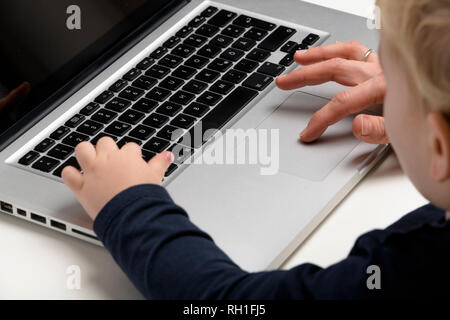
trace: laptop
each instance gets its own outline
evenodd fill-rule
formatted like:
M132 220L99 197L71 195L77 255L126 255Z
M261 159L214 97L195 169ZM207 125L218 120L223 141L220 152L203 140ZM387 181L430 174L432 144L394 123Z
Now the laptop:
M275 268L281 265L346 195L387 153L389 147L364 144L351 135L351 117L331 126L320 140L308 146L299 142L298 136L314 112L326 104L342 87L333 83L286 92L275 88L275 77L298 68L293 59L293 52L340 41L357 40L375 49L378 42L376 32L367 28L366 19L295 0L225 0L221 1L185 0L35 0L17 0L0 3L0 66L0 208L3 213L101 246L92 228L93 224L61 179L62 168L69 165L79 167L74 154L75 145L86 140L95 144L102 136L110 136L121 146L133 141L142 147L144 160L148 160L161 151L174 150L176 160L167 172L163 183L177 203L187 211L193 222L210 234L220 248L242 267L250 271ZM233 162L240 151L246 157ZM192 133L201 139L185 139Z

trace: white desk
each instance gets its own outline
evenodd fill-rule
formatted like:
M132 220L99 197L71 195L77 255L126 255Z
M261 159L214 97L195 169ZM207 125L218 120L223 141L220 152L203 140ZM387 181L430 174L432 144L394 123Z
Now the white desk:
M0 299L138 299L142 297L104 249L11 217L0 214ZM425 199L418 193L401 170L393 154L384 163L370 174L334 211L285 264L284 268L289 268L304 262L312 262L324 267L345 258L358 236L374 228L383 228L395 221L407 212L426 203ZM370 14L369 8L374 0L348 0L344 1L322 0L307 0L311 2L365 16ZM81 269L81 290L68 290L66 283L67 279L66 270L70 265L78 265Z

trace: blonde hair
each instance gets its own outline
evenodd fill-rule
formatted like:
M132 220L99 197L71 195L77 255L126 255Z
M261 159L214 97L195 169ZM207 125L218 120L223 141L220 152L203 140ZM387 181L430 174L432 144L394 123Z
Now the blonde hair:
M383 31L383 36L391 50L400 60L414 90L421 100L421 105L427 110L431 109L441 112L448 117L450 113L450 0L376 0L381 10L381 15Z

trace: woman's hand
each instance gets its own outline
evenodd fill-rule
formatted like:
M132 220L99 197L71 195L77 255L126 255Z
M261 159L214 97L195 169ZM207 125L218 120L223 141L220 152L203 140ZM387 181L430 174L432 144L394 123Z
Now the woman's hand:
M302 87L321 84L332 81L352 88L339 93L325 106L314 114L305 130L301 133L300 137L303 142L312 142L318 139L326 130L330 126L351 114L358 113L375 104L383 104L386 92L386 85L377 53L372 52L365 62L361 61L368 49L356 40L344 43L339 43L313 48L309 50L298 51L294 57L296 62L305 66L288 74L277 78L277 84L280 89L287 90L297 89ZM366 142L376 144L385 144L389 142L385 129L383 117L364 115L358 115L353 121L353 132L356 137Z
M127 189L134 186L144 184L153 184L160 185L164 176L166 171L173 161L174 157L171 152L165 152L156 156L147 163L143 160L141 149L137 144L129 143L119 149L114 140L109 137L103 137L98 142L96 148L89 142L84 142L78 145L75 151L77 160L81 167L83 174L75 168L70 166L65 168L62 173L62 177L64 182L76 196L79 201L90 217L94 220L104 206L118 194Z

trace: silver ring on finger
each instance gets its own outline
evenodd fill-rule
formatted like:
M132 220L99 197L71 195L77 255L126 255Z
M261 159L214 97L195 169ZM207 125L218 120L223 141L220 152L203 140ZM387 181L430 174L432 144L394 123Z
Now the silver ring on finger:
M363 62L367 61L367 60L372 53L375 52L373 49L368 49L364 56L361 60Z

